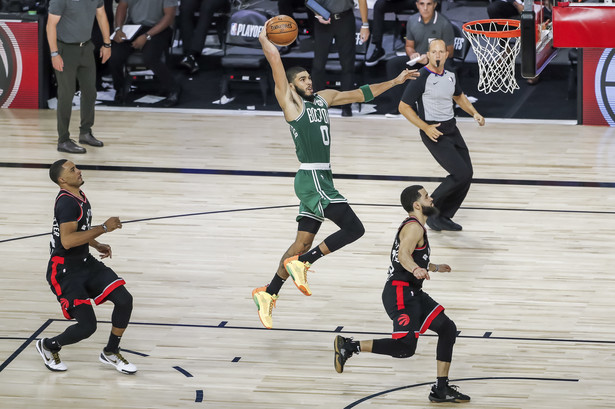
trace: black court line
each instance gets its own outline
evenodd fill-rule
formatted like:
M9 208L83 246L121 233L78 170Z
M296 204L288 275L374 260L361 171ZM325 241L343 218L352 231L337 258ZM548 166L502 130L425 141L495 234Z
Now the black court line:
M251 176L268 177L281 177L294 178L297 172L275 171L262 171L215 169L153 167L133 166L93 165L77 164L81 170L115 171L130 172L161 173L188 174L217 175ZM585 187L615 188L615 182L562 181L546 180L506 179L484 178L474 178L471 183L481 184L521 185L538 186ZM443 177L408 176L404 175L346 174L333 173L334 178L339 179L371 180L382 181L404 181L437 182L444 181ZM11 168L48 169L50 164L0 162L0 167Z
M278 328L268 329L261 327L237 326L228 325L228 321L224 321L225 325L185 324L146 322L128 322L132 326L150 326L211 329L240 330L275 331L306 333L347 334L374 336L382 337L390 336L390 332L352 331L341 331L339 326L329 330L323 329ZM458 338L494 341L495 340L518 341L545 342L592 344L615 345L615 340L568 339L546 338L514 337L507 337L476 335L464 335L458 330ZM66 322L66 319L48 319L42 326L23 342L23 344L0 365L0 373L31 343L53 322ZM0 337L0 340L15 340L24 338L10 337ZM437 334L422 334L423 337L437 337ZM124 351L129 352L143 356L149 355L122 349ZM111 321L103 321L96 321L100 324L111 324Z
M464 378L451 380L451 382L458 382L482 380L507 380L538 381L561 382L578 382L580 379L560 378L548 378L526 377L517 377L507 376L505 377L488 377L468 378ZM366 401L383 395L402 390L433 384L433 381L403 386L383 391L367 396L352 403L343 409L350 409Z
M203 400L204 393L203 390L196 390L196 393L195 402L202 402Z
M172 368L183 374L184 376L189 377L193 377L193 375L186 370L178 366L175 366Z
M298 205L279 205L273 206L248 208L220 210L216 211L207 211L191 213L161 216L123 221L123 224L169 219L175 218L190 217L214 214L253 211L277 209L285 208L298 207ZM478 207L467 207L463 206L459 209L468 210L500 211L536 212L551 213L591 214L604 215L615 215L615 211L598 211L576 210L539 209L500 208ZM46 232L31 235L23 236L0 240L0 244L8 242L34 238L48 235L52 232ZM399 205L395 204L351 203L351 206L384 207L399 207Z
M25 340L20 347L11 354L4 362L0 363L0 373L22 352L55 320L53 319L49 319L44 323L43 323L39 329L35 331L32 335ZM8 338L11 339L16 339L14 338Z

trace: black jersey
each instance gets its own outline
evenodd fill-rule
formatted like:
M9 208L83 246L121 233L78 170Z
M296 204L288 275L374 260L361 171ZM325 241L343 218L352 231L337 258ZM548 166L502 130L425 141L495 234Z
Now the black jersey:
M78 226L77 231L85 231L91 228L92 213L90 204L85 195L81 190L80 193L83 199L76 196L66 190L60 190L56 198L54 209L54 216L52 234L50 245L50 252L52 257L56 256L61 257L81 257L85 258L89 253L88 243L66 250L62 245L60 235L60 224L68 222L77 222Z
M404 268L399 261L398 255L400 243L399 235L403 227L409 223L418 223L423 230L423 239L424 243L422 247L416 247L412 254L412 258L419 267L428 269L430 253L430 249L426 231L424 227L415 217L411 216L404 220L398 229L392 249L391 254L391 264L388 271L388 280L398 280L410 283L410 286L416 288L421 288L423 283L424 279L418 279L409 271Z

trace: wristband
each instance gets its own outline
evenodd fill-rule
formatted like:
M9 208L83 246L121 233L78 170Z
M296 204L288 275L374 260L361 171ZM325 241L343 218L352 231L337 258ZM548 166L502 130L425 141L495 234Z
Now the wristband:
M369 23L362 23L362 26L360 27L365 28L369 28Z
M52 58L58 56L59 56L59 52L58 51L54 51L50 53L50 55Z
M109 232L108 231L108 229L104 223L102 224L101 225L101 226L104 230L105 233Z
M111 48L112 46L112 44L110 43L103 43L103 47L107 48Z
M362 86L361 85L360 89L363 93L364 97L364 102L368 102L374 99L374 97L370 87L371 86L367 84Z
M438 272L439 270L439 266L438 264L434 264L435 267L434 272Z
M415 267L412 271L412 273L413 275L415 270L420 268L420 266Z
M121 27L119 26L115 28L114 31L115 32L122 30L121 29Z

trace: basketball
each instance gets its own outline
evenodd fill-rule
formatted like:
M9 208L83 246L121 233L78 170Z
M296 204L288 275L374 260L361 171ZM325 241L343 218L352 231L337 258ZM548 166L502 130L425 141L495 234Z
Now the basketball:
M266 28L266 33L269 40L279 46L287 46L294 42L298 34L298 26L294 19L285 15L279 15L272 18Z

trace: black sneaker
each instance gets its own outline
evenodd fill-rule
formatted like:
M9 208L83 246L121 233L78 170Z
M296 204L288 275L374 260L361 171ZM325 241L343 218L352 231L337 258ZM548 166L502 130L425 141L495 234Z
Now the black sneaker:
M383 48L377 46L371 56L365 61L365 65L369 67L374 66L381 60L385 58L386 54Z
M470 397L458 391L458 387L455 385L449 385L447 384L444 388L438 389L435 384L431 387L431 392L429 395L429 400L433 402L439 402L437 403L447 402L464 403L470 401Z
M345 338L338 335L334 341L334 352L335 350L334 359L334 363L335 369L338 373L342 373L346 362L354 353L353 348L349 344L353 338Z

